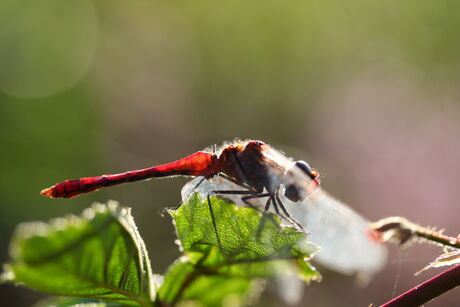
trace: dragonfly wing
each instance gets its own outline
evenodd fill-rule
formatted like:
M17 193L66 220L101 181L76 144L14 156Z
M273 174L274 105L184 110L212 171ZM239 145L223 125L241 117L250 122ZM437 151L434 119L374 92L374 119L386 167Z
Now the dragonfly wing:
M384 245L372 238L369 232L369 222L349 207L331 196L323 190L318 189L307 199L300 203L292 202L284 197L282 199L283 203L294 219L300 223L309 233L309 240L321 248L312 260L343 274L352 275L359 273L369 275L377 272L382 269L386 262L387 254L387 250Z
M267 158L274 161L285 169L289 170L282 179L283 184L280 193L281 200L293 218L298 222L310 233L308 240L322 248L313 258L313 260L329 268L344 274L351 275L359 273L363 275L370 275L382 269L386 262L387 250L384 245L372 238L369 232L369 222L349 207L331 196L317 186L307 174L300 167L291 167L294 161L275 149L271 148L263 153ZM302 202L293 202L283 195L285 186L295 186L298 191L303 192L303 196L309 196Z

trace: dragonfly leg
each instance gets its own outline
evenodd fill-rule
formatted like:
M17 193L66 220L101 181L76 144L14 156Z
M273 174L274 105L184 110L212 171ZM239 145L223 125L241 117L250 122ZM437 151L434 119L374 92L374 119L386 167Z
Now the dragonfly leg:
M256 234L256 238L259 240L261 238L261 234L262 230L264 227L267 219L270 219L273 223L275 225L278 227L279 227L275 220L274 220L273 216L267 213L267 208L270 206L271 198L268 198L266 202L264 211L262 213L264 218L262 219L258 226L258 228ZM259 211L261 210L256 209Z
M233 183L243 188L249 190L247 191L251 191L251 187L244 183L242 183L225 174L221 173L218 175Z
M270 198L273 204L274 209L278 216L292 224L296 225L296 226L300 227L301 230L304 231L304 228L298 222L291 218L290 214L288 212L277 195L276 194L272 194ZM285 215L281 214L278 207L280 207L282 210L284 214ZM269 205L268 202L267 205Z
M253 192L245 190L236 191L234 190L214 190L213 193L223 195L248 195L241 198L241 199L245 204L253 209L258 211L262 213L265 217L271 219L274 224L277 224L273 217L266 212L270 205L270 198L268 199L264 209L263 211L258 208L258 207L254 205L249 202L250 199L259 198L269 197L271 193L266 193L254 194Z
M239 195L254 194L250 191L246 190L215 190L211 191L213 194L226 195Z
M271 215L267 212L272 200L270 196L270 193L260 193L262 194L252 195L242 197L242 201L250 207L260 212L265 216L263 217L270 219L273 223L274 225L278 225L278 224L272 215ZM264 197L268 197L268 198L263 211L260 210L260 209L249 202L250 199L258 198L262 198ZM258 238L260 233L265 223L265 219L263 219L260 224L258 228L257 234Z
M210 192L215 195L215 194L222 195L248 195L241 198L242 201L251 208L260 212L266 217L271 219L276 226L277 224L275 220L274 220L272 216L267 214L266 211L262 211L258 208L249 202L249 199L267 197L271 195L269 193L265 193L254 195L253 192L246 190L214 190ZM210 194L208 194L207 199L208 204L210 212L215 233L218 245L221 252L225 257L224 251L221 245L221 241L219 236L215 219L210 198ZM260 237L260 232L264 224L264 219L259 225L257 232L257 237Z
M278 195L278 191L276 191L274 197L274 203L277 203L284 213L287 220L292 223L299 227L302 231L305 231L304 227L301 224L291 217ZM276 209L276 206L275 207Z
M254 205L249 202L250 199L268 197L271 195L268 193L254 194L250 191L243 190L239 191L229 190L214 190L213 193L223 195L248 195L241 198L241 199L245 204L253 209L258 211L261 212L265 216L272 219L272 220L276 225L276 221L275 221L272 216L266 214L267 209L270 205L269 199L266 204L265 207L264 211L261 211L258 207Z
M269 193L265 193L255 194L251 193L252 195L245 196L240 199L244 202L244 203L252 208L257 209L255 210L260 211L260 209L254 205L249 202L250 199L260 198L269 197L270 195ZM269 208L269 204L268 200L265 206L264 211L264 212L267 211L267 205Z
M215 233L217 242L219 249L224 256L225 256L224 251L222 247L220 238L218 232L214 215L210 198L209 193L207 196L207 201L211 217Z
M277 203L273 195L270 195L270 199L272 204L273 202L273 207L277 215L281 216ZM270 202L267 202L267 204L265 210L269 211L268 210L270 205Z
M261 193L261 194L246 196L241 199L246 204L255 209L259 210L247 201L250 199L255 198L268 197L264 210L263 215L271 219L275 224L277 224L271 215L269 215L266 213L270 207L271 204L273 204L273 207L277 215L288 222L297 226L300 230L304 232L305 230L301 224L300 224L292 218L282 203L277 194L267 193ZM280 212L278 206L282 209L284 215Z
M256 238L259 239L260 237L266 221L268 219L278 228L279 228L279 224L277 222L271 214L267 212L270 205L272 201L272 198L270 197L270 193L260 193L262 194L252 195L242 197L242 201L250 207L262 213L264 218L263 218L258 226L258 228L256 234ZM264 197L268 197L263 211L249 202L250 199L258 198L262 198Z
M291 218L290 214L289 213L285 207L281 200L277 194L275 194L276 202L277 202L279 206L282 210L286 217Z

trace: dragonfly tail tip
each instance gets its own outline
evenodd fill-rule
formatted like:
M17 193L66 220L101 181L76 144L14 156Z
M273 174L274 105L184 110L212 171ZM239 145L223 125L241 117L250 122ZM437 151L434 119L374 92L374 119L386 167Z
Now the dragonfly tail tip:
M47 188L42 190L40 193L41 194L48 197L53 198L54 198L54 185L53 187Z

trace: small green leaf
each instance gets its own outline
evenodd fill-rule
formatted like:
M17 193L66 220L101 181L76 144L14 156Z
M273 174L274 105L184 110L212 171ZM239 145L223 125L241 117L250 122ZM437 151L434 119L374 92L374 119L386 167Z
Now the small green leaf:
M210 301L221 302L230 294L240 300L247 294L251 287L251 282L258 278L274 277L294 271L300 279L307 281L320 279L319 274L307 261L318 248L307 242L306 234L293 228L280 226L280 217L268 213L264 214L250 207L238 207L224 199L217 197L211 197L209 202L196 194L175 211L169 211L174 220L178 237L185 256L173 265L167 273L159 294L159 300L171 303L185 299L199 299L201 303L206 296ZM208 288L211 286L219 288ZM220 289L214 291L209 289Z
M128 208L120 208L117 203L112 202L107 205L97 204L86 210L82 217L70 216L53 220L48 224L40 222L24 223L18 226L10 247L12 261L5 266L4 280L12 282L22 283L27 286L50 294L83 297L94 299L102 299L128 305L150 306L154 296L151 278L152 274L148 257L144 244L138 232Z
M180 298L181 301L188 300L199 302L199 305L208 306L217 306L222 305L223 299L232 300L230 306L236 306L243 305L247 300L249 296L248 292L254 285L258 281L240 277L229 277L222 275L210 275L204 274L191 263L183 259L179 259L170 267L166 275L164 283L159 292L159 296L163 302L174 303Z

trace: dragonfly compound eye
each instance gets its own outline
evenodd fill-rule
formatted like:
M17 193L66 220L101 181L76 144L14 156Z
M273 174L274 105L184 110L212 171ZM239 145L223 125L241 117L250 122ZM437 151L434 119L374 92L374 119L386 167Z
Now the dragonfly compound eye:
M285 174L285 191L284 195L290 200L294 202L302 201L308 197L319 185L319 179L317 178L319 174L316 170L311 168L307 162L301 160L293 163L291 165L287 170Z
M318 171L314 169L312 169L308 163L302 160L301 160L294 162L294 166L298 167L298 168L312 179L316 179L319 175Z
M293 202L298 202L302 200L303 200L304 197L302 197L301 193L297 186L294 184L290 184L285 187L285 191L284 193L285 197L292 201Z

